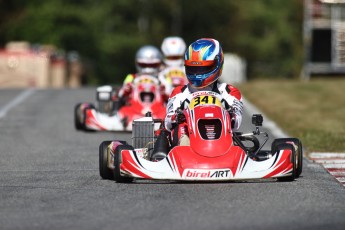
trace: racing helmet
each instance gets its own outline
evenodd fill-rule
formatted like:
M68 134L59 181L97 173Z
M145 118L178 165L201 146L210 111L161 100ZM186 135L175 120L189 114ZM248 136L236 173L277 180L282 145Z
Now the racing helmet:
M138 50L136 54L135 59L136 68L138 73L153 74L157 74L160 70L161 66L163 62L163 58L161 53L159 49L154 46L150 45L145 45Z
M182 66L184 61L183 58L186 48L186 44L184 40L180 37L174 36L170 37L166 37L163 41L161 45L161 49L163 53L164 57L164 61L166 65L171 66Z
M217 40L209 38L203 38L194 42L190 45L186 51L185 56L185 65L186 75L189 82L192 85L196 88L203 88L211 84L217 80L221 75L224 61L224 57L222 49L220 44Z

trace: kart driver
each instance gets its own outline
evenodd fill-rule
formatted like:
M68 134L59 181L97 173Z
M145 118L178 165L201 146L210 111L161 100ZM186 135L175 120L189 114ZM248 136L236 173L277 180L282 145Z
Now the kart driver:
M159 74L159 79L165 87L165 93L167 96L167 100L174 87L180 85L184 85L188 82L185 74L184 61L184 56L186 48L186 44L184 40L180 37L176 36L169 36L171 37L166 37L163 41L161 45L161 49L164 56L164 61L165 67Z
M151 159L154 160L159 160L164 158L168 152L168 149L177 145L189 145L189 140L188 133L183 129L188 127L180 127L185 121L184 114L179 112L179 109L184 109L188 107L188 96L192 93L199 91L213 91L219 93L223 99L222 104L231 114L233 131L239 129L242 121L243 105L241 94L237 88L229 84L217 82L222 73L222 69L224 61L224 55L220 44L217 40L209 38L202 38L192 43L188 48L185 54L185 70L189 84L183 86L179 86L174 89L169 98L167 106L167 113L164 122L165 129L160 134L157 139Z
M137 73L132 74L128 74L125 79L122 86L119 90L117 96L121 100L121 104L122 104L129 100L133 88L132 84L135 78L142 74L146 74L151 75L158 78L158 74L161 69L163 62L163 57L159 49L154 46L150 45L145 45L138 50L135 57L135 62ZM164 89L162 85L162 90L164 93Z

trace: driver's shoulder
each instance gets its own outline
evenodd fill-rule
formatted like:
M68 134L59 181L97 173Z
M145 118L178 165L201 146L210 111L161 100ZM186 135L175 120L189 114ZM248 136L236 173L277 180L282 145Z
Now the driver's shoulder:
M225 94L228 94L235 97L239 100L240 100L242 96L241 97L241 93L240 90L236 87L230 84L224 83L219 83L218 87L219 91Z

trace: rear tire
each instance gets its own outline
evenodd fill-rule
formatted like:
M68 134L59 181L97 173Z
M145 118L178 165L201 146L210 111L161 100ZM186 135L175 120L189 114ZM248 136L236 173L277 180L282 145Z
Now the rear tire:
M122 160L121 150L134 150L134 148L132 146L128 145L118 145L115 150L114 163L115 168L113 172L115 181L119 183L131 183L133 180L133 178L131 177L122 176L120 172L120 167Z
M295 148L290 144L283 143L283 144L276 145L276 149L277 151L284 150L291 150L292 153L291 158L291 162L293 162L292 173L290 176L281 177L277 178L278 181L283 182L290 182L295 180L297 174L296 165L296 159Z
M303 164L303 147L301 141L297 138L278 138L280 139L275 139L273 143L272 144L272 153L274 153L274 146L276 146L280 144L285 144L283 143L291 144L288 142L293 142L294 144L296 155L296 178L297 178L302 174Z
M108 165L108 147L112 141L104 141L100 144L99 149L99 170L100 176L104 179L114 180L113 170L109 169L107 165Z

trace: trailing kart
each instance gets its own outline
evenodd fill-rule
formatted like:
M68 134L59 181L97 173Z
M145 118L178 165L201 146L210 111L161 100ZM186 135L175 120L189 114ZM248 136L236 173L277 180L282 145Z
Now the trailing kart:
M132 131L132 124L133 120L144 116L147 112L151 112L153 117L162 119L165 115L166 108L161 91L158 79L150 75L142 75L134 79L132 92L128 100L124 105L120 105L120 101L116 99L116 91L110 86L97 87L97 95L98 109L92 103L80 103L76 105L74 112L75 127L77 130L100 131Z
M165 85L166 89L166 94L169 95L170 95L173 89L178 86L182 86L188 84L188 80L184 71L181 67L171 66L170 67L166 67L160 74L160 78L162 82L166 82Z
M166 157L159 161L152 161L152 154L156 138L154 124L162 121L154 119L150 116L135 120L133 124L132 146L123 141L107 141L100 143L99 156L100 176L105 179L113 179L118 182L132 182L134 178L141 179L196 181L225 181L270 178L276 178L280 181L291 181L300 176L302 169L302 144L297 138L285 138L275 139L272 144L271 150L260 150L268 139L268 134L259 130L263 120L260 114L253 115L252 122L256 127L255 132L245 133L232 132L230 114L222 107L220 95L213 92L204 91L191 94L189 107L183 111L186 118L186 123L188 127L189 145L181 145L171 148ZM261 144L257 137L263 135L263 140Z

